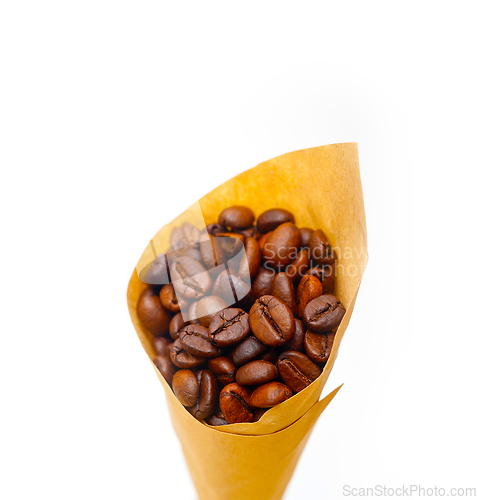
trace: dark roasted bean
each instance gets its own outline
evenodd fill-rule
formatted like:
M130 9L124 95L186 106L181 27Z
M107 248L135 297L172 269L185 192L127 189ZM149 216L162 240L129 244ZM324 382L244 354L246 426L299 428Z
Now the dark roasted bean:
M226 259L231 259L241 251L244 247L245 239L243 235L238 233L231 233L219 233L214 237L216 242L220 244L222 248L225 255Z
M231 423L250 422L253 420L254 410L250 403L251 390L246 387L243 387L236 383L232 383L224 387L220 393L219 400L220 408L227 422Z
M330 356L332 350L335 334L332 332L318 333L308 330L305 335L304 340L304 347L307 354L315 363L326 363Z
M170 282L168 268L172 265L172 261L168 255L159 255L152 263L144 268L139 275L139 279L144 282L151 285L161 285L166 284Z
M235 381L236 368L231 359L225 356L221 356L216 358L210 359L208 363L208 369L212 371L216 375L218 382L222 385L226 385Z
M280 300L270 295L266 295L257 300L250 310L249 320L251 329L255 336L263 343L270 346L277 346L282 344L291 339L295 330L295 324L293 314L290 308Z
M322 230L317 230L312 233L310 238L309 245L311 256L315 265L330 265L334 263L335 257L333 249L327 240L326 236Z
M181 295L187 299L197 299L202 297L209 291L212 286L212 281L210 275L203 265L195 259L186 256L178 258L171 266L171 278L177 294Z
M283 351L297 351L302 352L304 348L304 342L305 330L303 322L299 319L295 318L295 331L292 338L282 346Z
M188 353L201 358L213 358L221 355L223 351L219 348L211 343L209 339L208 329L206 327L199 325L188 325L182 329L179 339L183 347Z
M346 311L344 307L336 297L332 295L323 295L308 303L303 312L303 321L312 331L323 333L332 330L338 327Z
M259 340L252 336L250 336L237 345L232 352L232 360L235 366L239 367L252 360L267 351L267 346L261 343Z
M208 327L214 315L220 311L228 307L230 305L224 299L219 296L212 295L204 297L198 301L196 309L196 313L199 323L203 326Z
M153 362L162 375L169 385L171 385L174 374L177 369L170 359L169 355L158 355L154 358Z
M192 302L188 310L186 317L189 323L194 324L199 324L197 317L197 312L196 312L198 301L193 301L195 302Z
M262 250L262 255L265 263L265 267L277 270L284 270L296 256L300 247L301 238L301 234L298 228L293 223L284 223L277 227L268 238Z
M276 274L272 283L271 294L280 300L288 306L291 310L294 315L297 313L297 308L295 294L295 289L293 283L288 274L284 272L279 272L281 273Z
M254 411L253 423L259 421L269 408L259 408Z
M249 315L241 309L237 308L228 308L216 314L212 319L209 326L209 338L214 344L220 347L225 347L237 344L247 337L250 332L249 319Z
M259 270L261 261L261 252L260 248L256 239L252 237L248 237L245 241L245 250L240 263L238 275L239 277L250 280L255 277Z
M222 265L225 261L225 255L219 238L212 237L206 232L201 234L200 241L200 249L202 260L206 268L212 273L217 271L217 267Z
M226 227L222 225L217 223L212 223L214 224L209 224L206 229L209 234L215 237L217 233L223 233L227 232L227 228Z
M286 384L274 381L258 387L253 392L250 399L252 406L259 408L270 408L290 398L293 394L291 389Z
M176 295L174 288L172 284L166 284L160 291L160 299L163 306L174 314L182 310L186 310L189 304L182 298Z
M196 374L188 369L181 369L174 374L172 381L172 389L177 398L184 407L192 407L197 403L199 392L199 385Z
M263 251L264 246L268 240L269 236L271 235L273 231L270 231L266 233L262 235L261 235L258 241L259 245L261 251Z
M275 209L271 209L261 214L257 220L257 228L259 233L263 234L273 230L277 228L281 224L289 222L294 223L295 221L293 214L286 210L277 208Z
M277 366L281 377L286 384L295 392L299 392L305 388L321 375L321 370L309 357L302 353L293 351L286 351L279 356Z
M271 347L267 349L267 351L257 357L258 360L268 361L272 363L275 363L280 353L279 348L273 347Z
M157 356L158 355L169 355L169 346L173 344L172 343L171 339L168 337L153 337L151 341L151 344Z
M181 312L180 312L173 316L173 317L170 322L169 327L169 333L173 340L175 340L180 337L179 336L179 332L185 327L187 323L185 322L184 321L183 316Z
M167 335L169 332L169 323L172 316L169 311L162 306L159 296L149 287L142 292L138 302L137 309L138 316L145 328L153 335L158 336Z
M276 274L273 270L268 269L261 267L258 272L253 281L251 287L253 291L258 298L264 295L270 295L273 281Z
M241 234L246 238L251 237L257 239L257 238L259 234L257 228L253 225L249 227L244 229L238 229L235 231Z
M197 373L197 378L199 385L198 398L197 403L191 410L192 415L199 419L205 419L211 416L214 412L217 406L219 393L219 389L217 381L213 373L209 370L202 370Z
M173 345L170 349L170 357L175 366L182 368L195 368L203 364L206 360L205 358L199 357L191 354L185 350L179 338L173 343Z
M228 425L228 423L225 419L225 418L217 416L218 415L214 414L207 419L207 423L211 426L217 426Z
M177 256L181 256L185 255L192 249L198 249L198 243L200 234L199 230L195 227L188 223L184 223L180 228L176 228L172 230L171 237L171 245L172 249L176 254Z
M302 248L298 253L296 257L288 267L287 266L286 272L292 281L296 281L306 274L309 268L310 263L309 252L309 248Z
M237 370L236 375L236 380L239 385L259 385L264 384L276 379L278 376L278 369L273 363L261 360L254 360L244 365Z
M297 290L296 298L298 306L298 316L302 318L305 308L309 302L318 297L322 295L322 287L321 283L318 278L310 275L305 275L301 280Z
M313 230L305 227L306 228L300 228L301 236L301 246L304 247L308 247L311 236L313 232Z
M253 212L250 208L242 206L233 206L227 208L220 213L219 218L219 224L227 227L233 229L244 229L252 225L255 219L255 216Z
M314 276L318 278L322 284L323 290L323 294L329 294L334 291L335 281L335 265L328 265L326 266L317 266L310 269L305 274Z

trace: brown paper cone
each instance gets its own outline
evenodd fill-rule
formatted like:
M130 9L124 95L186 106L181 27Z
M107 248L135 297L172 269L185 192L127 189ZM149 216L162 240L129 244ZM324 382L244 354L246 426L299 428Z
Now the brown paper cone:
M280 207L294 212L297 226L322 229L337 252L338 260L335 294L345 306L347 311L337 331L331 356L321 376L308 387L288 400L266 412L259 422L236 424L219 427L211 427L195 419L178 401L158 370L156 372L164 388L173 425L178 436L193 480L201 500L277 500L281 498L303 449L317 419L336 394L339 388L320 401L320 397L337 355L340 343L350 319L367 259L366 225L359 169L357 145L351 143L324 146L289 153L263 163L231 179L212 191L171 223L162 228L153 239L157 252L166 252L172 229L186 222L202 226L216 221L220 212L229 205L247 205L258 215L269 208ZM139 296L146 285L140 281L135 269L128 287L128 305L132 321L142 344L151 361L154 356L149 334L142 326L137 316L136 309ZM147 247L137 266L139 270L154 259L153 249Z

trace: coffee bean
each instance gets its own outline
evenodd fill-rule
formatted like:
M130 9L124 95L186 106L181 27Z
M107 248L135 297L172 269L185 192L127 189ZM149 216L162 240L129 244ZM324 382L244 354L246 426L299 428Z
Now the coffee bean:
M288 267L287 266L286 272L292 281L296 281L306 274L309 268L310 263L309 252L309 248L302 248L298 253L296 257Z
M241 385L261 385L276 379L278 376L278 369L273 363L261 360L254 360L244 365L237 370L236 377L237 383Z
M263 415L267 412L269 408L259 408L254 411L253 423L254 422L256 422L260 420Z
M313 232L313 230L305 227L306 228L300 228L301 238L301 246L304 247L308 247L311 236Z
M258 298L264 295L270 295L273 281L276 274L275 271L261 267L260 267L258 272L253 281L251 288Z
M322 295L322 287L321 283L318 278L310 275L305 275L301 280L299 285L297 289L297 293L296 297L298 306L298 316L302 318L305 308L309 302L318 297Z
M159 255L152 263L144 268L139 274L139 278L141 281L151 285L162 285L170 282L168 270L173 261L166 255Z
M222 225L217 223L215 223L207 225L206 229L209 234L215 237L217 233L224 233L228 232L226 227Z
M268 240L269 236L271 235L273 231L270 231L266 233L262 235L261 235L258 241L260 249L262 252L265 245Z
M224 251L221 245L219 238L212 237L206 232L201 234L199 243L202 260L206 268L211 272L217 272L217 267L223 265L226 259Z
M305 335L304 340L304 347L307 355L316 363L326 363L330 356L332 350L335 334L332 332L320 333L316 333L310 330L308 330Z
M185 350L179 338L179 339L175 340L170 350L170 358L174 365L180 368L195 368L203 364L206 360L205 358L199 357L189 353Z
M212 291L212 295L218 296L222 298L226 303L230 304L234 304L236 300L232 286L232 280L231 276L236 274L233 269L225 269L219 273L213 285Z
M272 283L271 294L284 303L290 308L293 314L296 314L297 310L296 300L295 295L295 289L292 281L285 271L280 273L276 274Z
M298 351L302 352L304 348L304 344L305 330L303 322L299 319L295 318L295 331L291 339L285 343L282 347L283 351Z
M274 381L258 387L253 392L250 399L252 406L260 408L270 408L290 398L293 394L291 389L286 384Z
M184 327L180 334L179 339L183 347L188 353L201 358L211 358L219 356L222 354L222 350L211 343L209 339L208 329L206 327L199 325L189 325Z
M238 367L243 365L260 355L267 351L267 346L261 343L259 340L252 336L250 336L237 345L231 354L234 365Z
M196 310L196 314L200 325L208 327L214 315L220 311L221 311L230 305L224 299L218 296L211 295L204 297L198 301Z
M238 300L235 304L235 307L242 309L248 312L257 298L256 294L255 294L251 288L245 281L238 277L232 275L231 277L232 287Z
M192 407L197 403L199 392L199 384L196 376L190 369L181 369L174 374L172 381L172 390L181 404L186 407Z
M197 317L197 311L196 313L198 301L193 301L195 302L192 302L187 313L186 317L189 323L194 324L199 324Z
M257 300L250 310L249 320L251 329L257 339L269 346L277 346L283 344L291 338L295 330L295 324L293 314L290 308L280 300L270 295L266 295Z
M317 266L310 269L305 274L314 276L318 278L322 284L323 290L323 294L330 294L333 292L335 284L335 265L328 265L326 266Z
M284 223L277 227L268 238L262 250L262 255L267 268L272 268L276 270L285 270L286 266L288 266L296 255L300 247L301 239L301 234L298 228L293 223Z
M200 233L198 229L192 225L188 223L184 223L180 228L176 228L172 230L171 237L171 245L172 249L176 254L178 256L182 256L186 254L189 250L194 249L198 249L198 244Z
M243 248L245 243L245 239L243 235L239 233L231 233L219 233L214 237L216 244L220 244L225 256L227 260L231 259L240 252Z
M176 295L174 288L172 284L167 284L161 288L160 293L160 299L163 306L174 314L188 307L188 303L182 298Z
M247 280L253 279L258 272L260 267L261 259L261 251L258 243L256 239L252 237L248 237L245 241L245 249L244 254L241 259L239 269L238 276Z
M212 286L212 281L209 273L201 263L190 257L180 257L175 261L171 267L171 278L177 294L189 299L197 299L202 297L209 291Z
M322 230L317 230L312 233L310 238L309 245L311 256L315 265L330 265L334 263L335 259L334 252L326 237L326 236Z
M219 224L227 227L233 229L243 229L248 227L252 225L255 219L255 216L253 212L250 208L242 206L233 206L227 208L220 213L219 218Z
M258 239L259 235L258 231L256 227L256 226L253 225L249 227L244 229L238 229L235 231L241 234L246 238L251 237L257 239Z
M277 364L280 375L284 382L296 393L302 390L312 383L321 373L321 369L309 358L303 353L292 351L286 351L280 355Z
M249 319L249 315L241 309L235 308L228 308L218 313L213 317L209 327L209 338L214 344L220 347L230 346L238 343L247 337L250 332Z
M304 310L302 319L307 327L316 332L325 333L338 327L346 311L344 307L336 297L332 295L323 295L308 303Z
M207 419L207 423L211 426L217 426L228 425L228 422L222 417L220 417L215 414L214 414Z
M170 312L162 306L159 296L150 288L146 288L142 293L138 302L137 309L138 317L146 329L153 335L158 336L167 335L169 331L169 324L171 317Z
M227 422L231 423L250 422L253 420L254 410L250 403L251 390L246 387L243 387L236 383L232 383L224 387L220 393L219 400L220 408Z
M225 356L221 356L216 358L210 359L208 363L208 369L213 372L216 376L218 381L221 385L226 385L235 381L236 368L231 359Z
M158 355L154 358L153 362L164 378L169 385L171 385L174 374L177 369L173 363L168 355Z
M219 393L219 389L217 381L213 373L209 370L202 370L197 373L197 379L199 384L198 399L197 404L191 409L191 413L198 419L205 419L211 416L214 412L217 406Z
M281 224L289 222L294 223L295 221L294 217L292 213L286 210L277 208L278 209L271 209L261 214L257 220L257 228L259 233L263 234L273 230L277 228Z
M172 342L170 338L166 337L153 337L151 341L151 344L157 356L158 355L169 355L169 348L172 344Z
M173 340L175 340L180 337L179 336L179 332L185 327L187 323L185 322L184 321L182 313L181 314L180 312L173 316L173 317L170 322L169 327L169 333Z
M261 354L255 359L260 360L267 361L273 363L275 363L280 353L279 349L276 347L271 347L267 349L267 351L262 354Z

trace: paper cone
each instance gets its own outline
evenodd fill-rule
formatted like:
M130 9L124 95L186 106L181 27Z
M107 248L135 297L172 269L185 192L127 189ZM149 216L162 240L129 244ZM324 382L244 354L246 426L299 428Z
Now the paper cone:
M250 207L257 216L265 210L276 207L284 208L294 213L297 226L323 230L338 255L338 261L335 294L346 308L346 313L337 331L332 352L321 376L305 389L288 400L267 411L259 422L213 427L195 419L178 401L156 367L156 372L164 388L173 425L179 439L200 500L277 500L281 498L303 449L317 419L336 394L339 388L320 401L320 397L337 355L340 343L349 322L367 260L366 226L362 190L359 172L357 144L346 143L325 146L289 153L263 163L233 178L212 191L190 209L160 230L152 240L156 249L147 247L136 268L140 270L154 259L153 252L166 252L172 229L186 222L202 226L216 221L221 211L231 205L245 205ZM132 321L142 344L151 361L154 356L149 333L141 326L136 310L140 294L147 285L140 281L135 269L128 287L128 305Z

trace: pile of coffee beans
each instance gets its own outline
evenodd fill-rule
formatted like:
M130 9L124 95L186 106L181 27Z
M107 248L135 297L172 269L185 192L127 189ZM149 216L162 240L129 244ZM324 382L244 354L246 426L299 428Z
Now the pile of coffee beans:
M233 423L257 421L270 408L286 400L305 388L318 378L331 353L335 332L345 313L345 308L333 294L336 264L336 255L322 230L296 227L293 213L283 209L271 209L261 214L256 221L254 211L242 206L232 206L222 211L217 223L209 225L202 231L187 223L172 231L170 250L157 258L140 273L140 278L149 284L140 297L137 310L142 323L152 336L152 345L156 353L154 363L167 381L178 399L195 417L215 426Z

